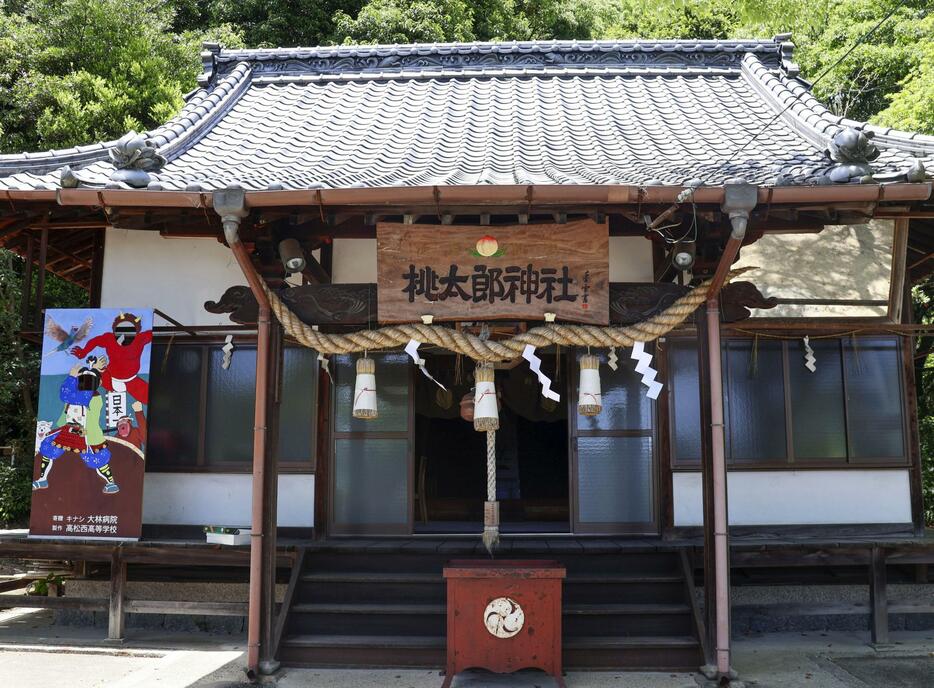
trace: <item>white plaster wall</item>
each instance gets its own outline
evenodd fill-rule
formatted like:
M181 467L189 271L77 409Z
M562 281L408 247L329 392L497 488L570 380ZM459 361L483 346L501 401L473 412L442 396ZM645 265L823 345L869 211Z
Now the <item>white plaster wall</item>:
M728 479L729 524L734 525L851 524L862 523L911 523L909 473L907 469L871 470L846 469L841 470L771 471L729 471ZM701 526L703 521L702 498L702 480L700 472L678 472L673 474L674 526Z
M333 283L375 283L377 279L377 251L375 239L334 239L332 278ZM609 237L609 268L610 280L616 282L654 282L651 242L641 237Z
M343 239L335 238L333 242L332 271L332 283L377 283L377 246L376 239Z
M145 473L142 521L147 524L204 525L215 525L235 527L250 527L251 521L252 479L250 474ZM310 474L287 474L279 476L277 508L278 525L285 527L312 527L314 522L314 476Z
M211 314L203 309L204 301L218 299L229 286L247 283L230 250L214 238L167 238L154 231L111 229L106 231L102 289L102 307L156 307L185 325L231 325L227 314ZM167 324L156 318L157 324Z
M652 253L652 242L642 237L609 237L609 277L611 282L654 282L654 277Z

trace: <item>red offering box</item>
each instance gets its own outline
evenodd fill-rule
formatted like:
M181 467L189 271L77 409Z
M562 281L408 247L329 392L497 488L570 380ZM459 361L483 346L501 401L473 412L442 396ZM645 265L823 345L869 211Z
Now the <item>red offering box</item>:
M448 688L455 674L470 668L481 668L500 673L508 673L527 668L539 668L554 676L559 686L563 686L561 655L562 582L566 574L565 568L555 561L531 560L453 560L443 570L447 584L447 661L445 678L442 688Z

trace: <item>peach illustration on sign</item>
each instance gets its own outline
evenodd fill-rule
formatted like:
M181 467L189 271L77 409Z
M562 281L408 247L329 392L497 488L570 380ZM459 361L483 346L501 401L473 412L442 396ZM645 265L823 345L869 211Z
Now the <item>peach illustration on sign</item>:
M496 238L490 235L486 235L477 241L475 249L469 253L477 257L498 257L505 254L505 250L499 248Z

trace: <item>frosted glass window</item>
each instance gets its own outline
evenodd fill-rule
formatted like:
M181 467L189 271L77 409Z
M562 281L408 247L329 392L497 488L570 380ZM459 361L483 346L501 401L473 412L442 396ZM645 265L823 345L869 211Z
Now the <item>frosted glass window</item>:
M852 458L902 458L904 454L904 442L898 342L890 338L858 338L854 346L852 339L845 342L844 346L847 392L847 411L850 433L850 453Z
M681 464L699 464L702 450L702 431L700 413L698 358L696 343L689 341L670 340L668 349L669 376L672 422L673 448L676 461Z
M357 419L352 416L353 397L357 356L335 356L330 359L335 378L335 432L406 432L408 428L409 400L409 390L412 361L405 353L394 353L373 356L376 362L375 376L377 393L378 417L374 419Z
M654 486L653 476L652 441L650 437L579 437L578 442L578 489L577 502L580 523L649 523L653 522Z
M237 462L251 462L252 452L256 365L255 348L239 345L233 349L230 366L225 370L222 365L224 352L218 347L209 349L208 360L207 400L205 435L205 464Z
M313 455L314 449L313 439L316 425L316 408L318 369L316 353L310 349L303 347L286 347L283 353L282 390L279 416L278 456L281 461L309 461Z
M408 457L408 439L339 439L335 441L334 472L334 515L336 523L342 526L385 524L390 525L406 525L408 521L409 502L408 497L409 464ZM368 528L366 532L377 533L379 528Z
M841 350L839 340L811 340L810 345L817 360L816 369L813 373L805 367L805 351L803 341L788 342L788 359L791 400L794 455L796 461L811 459L845 459L847 454Z
M200 395L202 371L202 348L174 344L167 348L165 344L153 342L150 374L151 388L148 418L147 463L160 466L175 466L194 465L197 461L200 426Z
M729 441L729 455L735 461L763 461L787 458L782 347L781 342L772 340L756 343L749 341L730 341L727 345L727 367L729 376L727 388L728 410L727 426Z
M634 371L635 363L624 350L618 350L618 371L613 371L606 365L606 351L597 352L601 362L600 369L602 400L602 412L596 416L583 416L578 413L577 422L578 429L582 431L605 430L633 430L648 429L652 427L652 400L645 395L646 387L641 384L641 376ZM576 379L574 398L577 398Z

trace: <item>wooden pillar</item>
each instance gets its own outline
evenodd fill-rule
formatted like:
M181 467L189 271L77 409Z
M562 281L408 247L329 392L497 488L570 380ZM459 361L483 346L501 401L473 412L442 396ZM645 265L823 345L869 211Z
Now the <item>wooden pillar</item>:
M34 329L32 306L33 284L32 285L33 263L35 259L35 241L32 231L26 230L27 238L26 253L24 269L24 275L22 285L20 327L22 331L29 331Z
M89 307L94 308L99 308L101 303L102 281L104 257L104 252L105 230L94 231L91 261L91 274L89 290Z
M327 534L330 497L329 493L332 456L331 431L331 402L332 386L330 377L324 370L319 370L318 377L318 394L316 411L317 421L314 491L314 539L323 540Z
M887 645L889 641L889 630L887 592L886 561L886 551L880 547L873 547L871 551L871 558L869 570L870 580L870 604L871 616L870 620L872 645Z
M699 373L700 418L702 434L701 453L703 512L703 553L704 591L705 665L715 666L716 662L714 651L716 644L716 611L715 576L713 498L711 435L710 378L708 353L707 324L702 308L696 312L698 369Z
M41 231L39 250L37 280L35 310L33 325L40 331L44 329L44 319L43 315L44 303L44 289L46 273L48 245L48 238L49 232L48 227L43 227Z
M261 592L260 659L260 673L271 674L279 667L275 657L276 647L276 603L275 599L277 558L277 505L278 471L278 425L282 386L283 354L283 332L279 323L272 323L270 342L268 349L269 367L267 402L267 422L264 483L262 559L263 565Z
M109 607L108 640L122 640L124 636L125 615L124 608L127 570L126 563L122 558L121 549L118 547L113 550L111 558L111 586Z
M913 529L916 536L923 537L925 533L925 525L923 475L922 459L920 447L919 408L918 397L918 379L915 358L916 336L908 336L900 342L903 372L905 383L905 408L907 417L908 435L907 451L910 467L910 495ZM902 315L902 323L913 324L914 320L913 303L911 296L911 285L905 282ZM924 362L919 363L922 371Z

